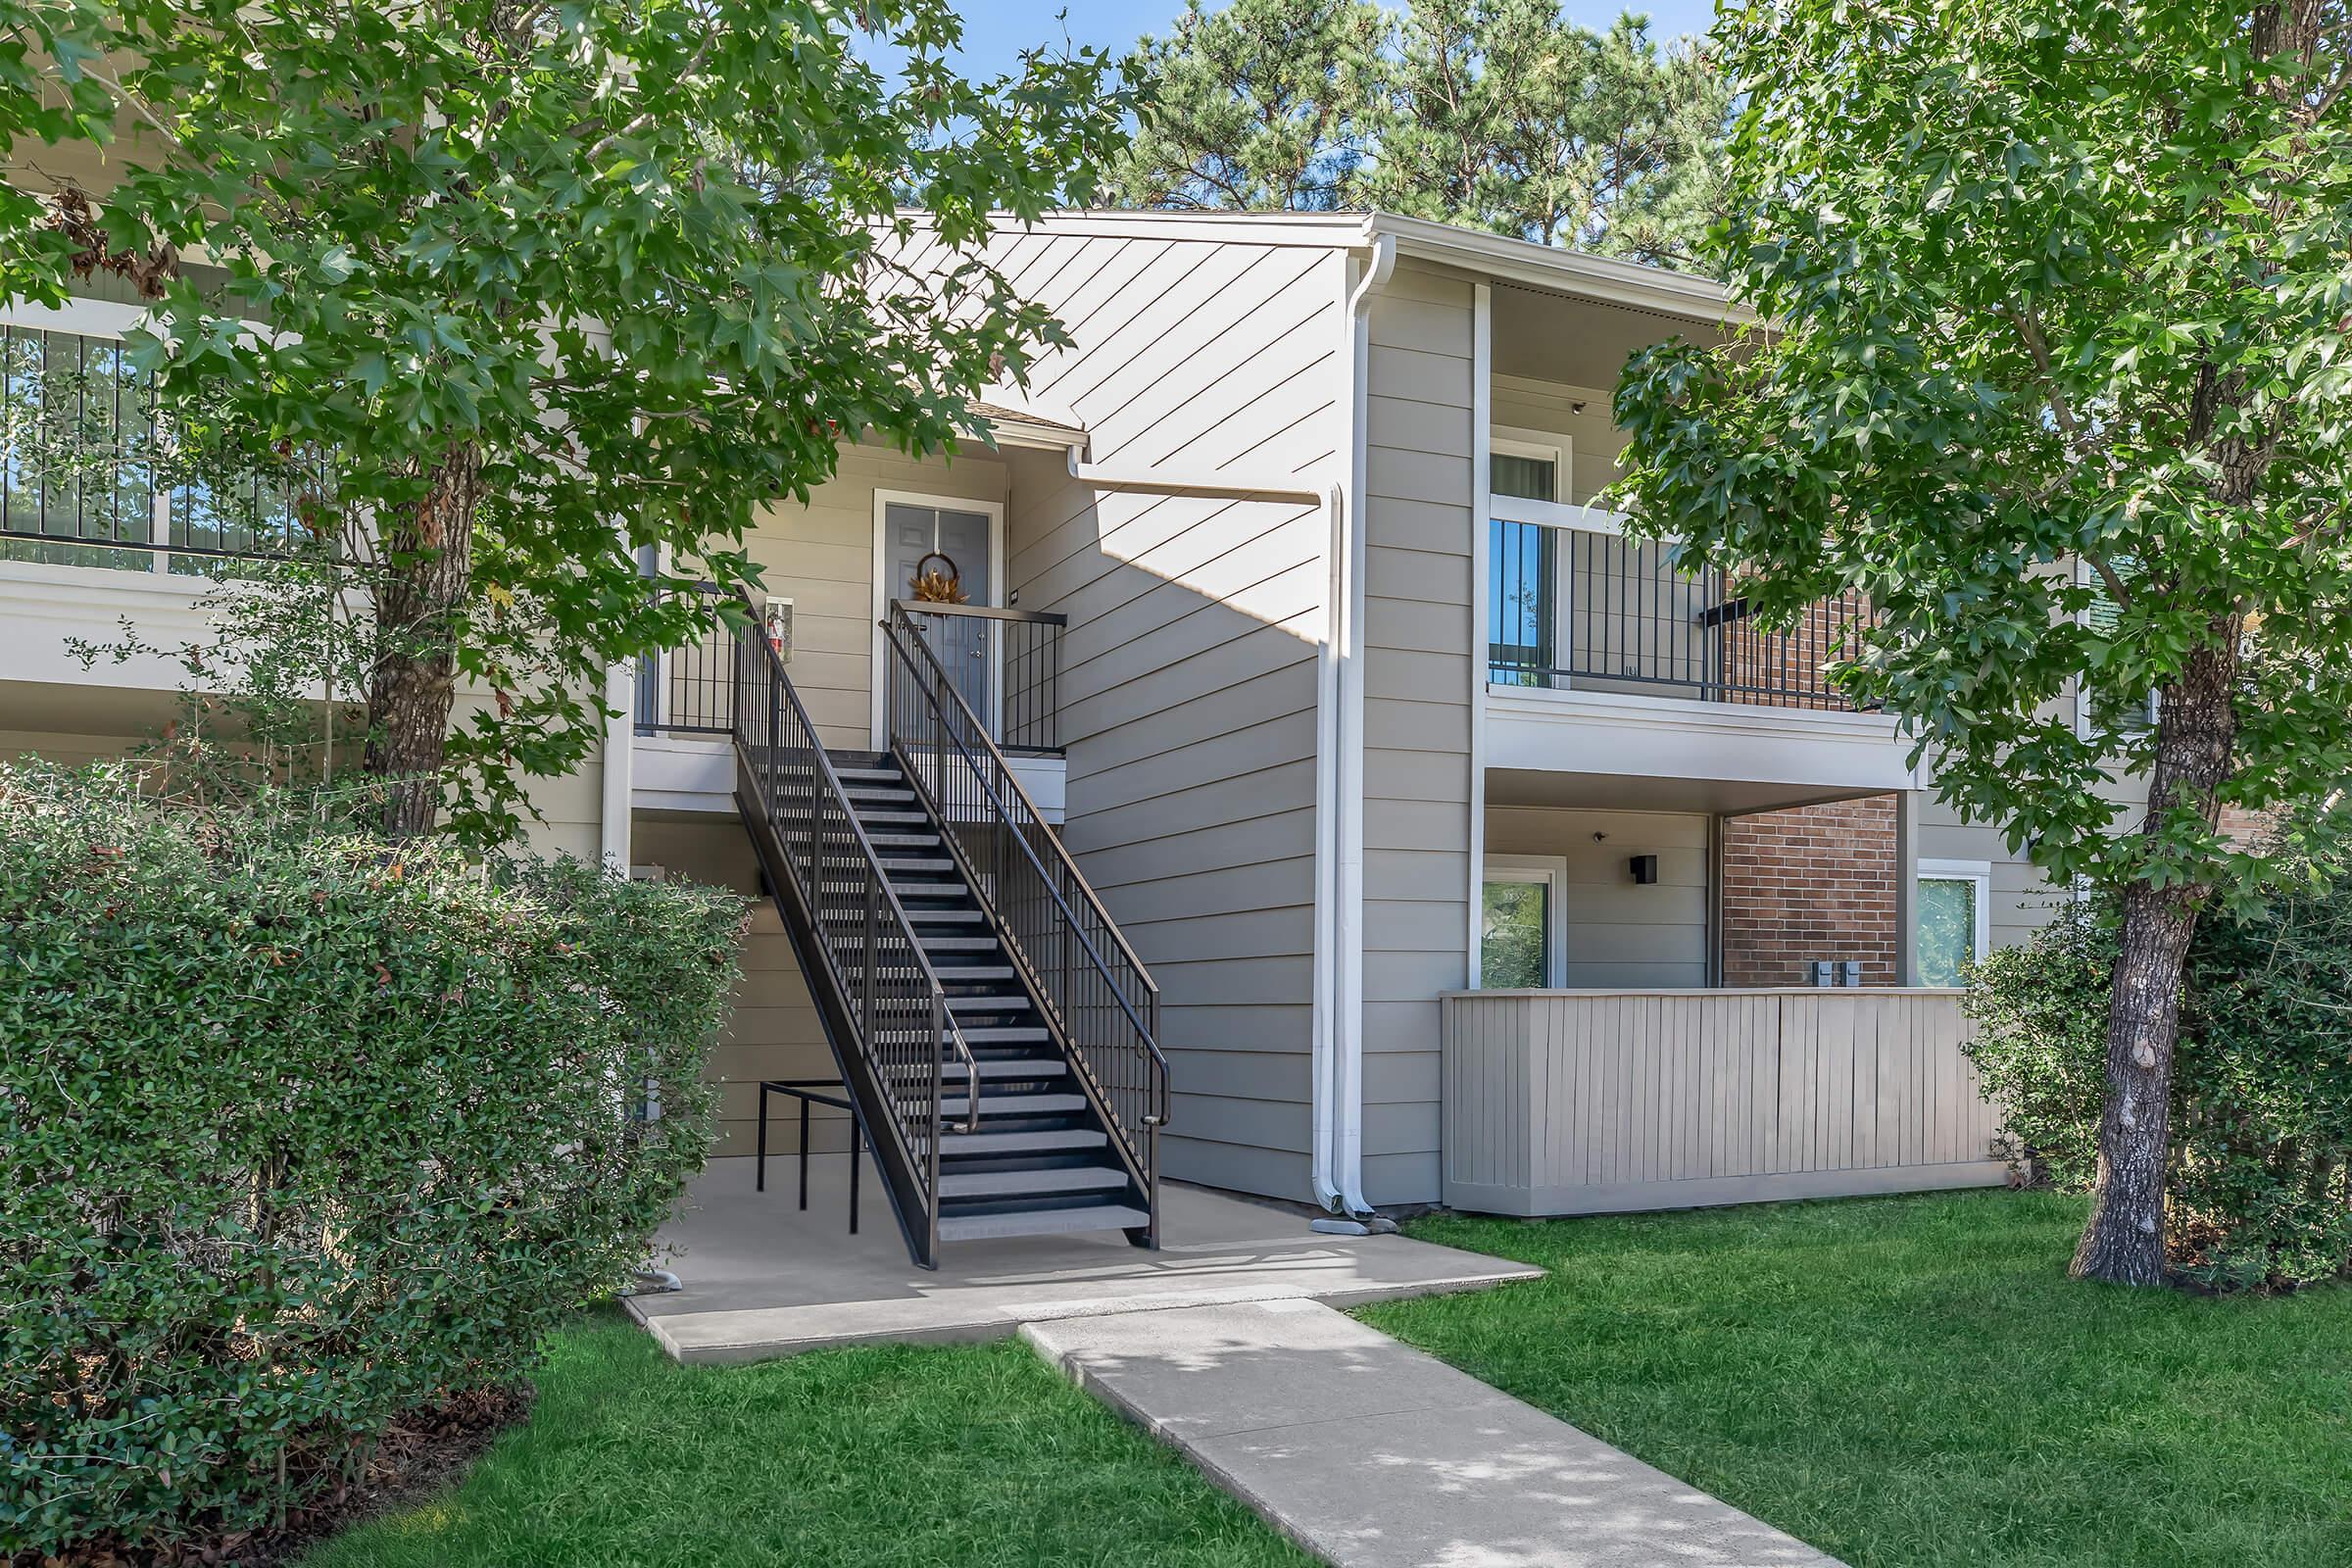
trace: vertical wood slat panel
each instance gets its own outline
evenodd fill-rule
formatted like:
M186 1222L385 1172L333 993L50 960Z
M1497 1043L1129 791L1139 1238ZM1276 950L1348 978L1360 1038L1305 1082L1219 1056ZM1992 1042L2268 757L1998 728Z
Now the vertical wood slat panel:
M1520 1211L1575 1212L1587 1193L1592 1206L1623 1208L1773 1197L1778 1192L1889 1191L1995 1180L1989 1146L1999 1124L1961 1050L1970 1033L1955 992L1791 991L1475 993L1448 994L1441 1010L1443 1164L1448 1184L1491 1205L1520 1193Z

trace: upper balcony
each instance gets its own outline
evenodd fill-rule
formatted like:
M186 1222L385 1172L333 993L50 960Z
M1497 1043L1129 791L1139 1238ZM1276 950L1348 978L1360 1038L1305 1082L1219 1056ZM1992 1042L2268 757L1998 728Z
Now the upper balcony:
M892 608L905 615L956 687L955 691L1004 754L1008 764L1047 821L1061 819L1064 777L1060 677L1061 640L1067 619L1063 614L974 605L898 600ZM735 643L723 628L684 647L643 657L635 670L636 798L640 808L699 810L732 810L733 761L725 743L735 721ZM788 668L793 659L790 602L770 599L760 607Z
M1489 793L1533 804L1648 804L1661 808L1745 811L1914 786L1890 718L1856 707L1830 683L1823 668L1871 618L1869 607L1853 594L1818 603L1789 630L1767 630L1718 569L1681 570L1664 544L1628 538L1619 514L1529 498L1492 497L1488 559L1488 767L1544 777L1499 780Z

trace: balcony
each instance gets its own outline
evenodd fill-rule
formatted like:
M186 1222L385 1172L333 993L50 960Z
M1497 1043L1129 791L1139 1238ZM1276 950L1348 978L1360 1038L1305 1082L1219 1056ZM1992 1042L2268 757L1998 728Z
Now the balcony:
M1786 630L1767 630L1719 569L1679 569L1665 544L1630 539L1617 515L1587 508L1496 496L1489 537L1488 766L1534 775L1500 791L1537 804L1631 806L1740 812L1914 786L1890 719L1855 706L1823 671L1874 618L1869 606L1853 593L1819 602ZM1558 775L1609 781L1579 789ZM1628 776L1652 781L1634 791L1621 787Z
M998 747L1047 820L1060 820L1065 775L1060 706L1060 656L1066 616L1051 612L910 601L898 603ZM714 629L696 643L642 658L636 669L634 727L638 738L635 791L640 808L697 810L732 810L732 764L726 745L733 723L735 645L728 633ZM828 733L825 744L839 752L881 748L861 734ZM790 648L790 621L772 619L769 632ZM715 595L719 590L707 583L692 591ZM851 694L862 703L870 687Z
M1628 539L1596 512L1520 502L1521 510L1583 514L1577 527L1499 516L1491 523L1489 680L1495 686L1611 693L1682 701L1851 712L1855 705L1830 685L1822 669L1874 616L1855 592L1819 602L1788 631L1766 631L1718 569L1679 570L1669 559L1669 545ZM1498 512L1513 504L1498 497Z

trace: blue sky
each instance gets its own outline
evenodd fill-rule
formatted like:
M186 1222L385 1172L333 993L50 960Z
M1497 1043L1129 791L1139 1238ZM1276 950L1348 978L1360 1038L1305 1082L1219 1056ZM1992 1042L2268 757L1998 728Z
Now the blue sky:
M984 74L1007 68L1022 48L1062 37L1064 27L1071 42L1124 52L1145 32L1164 33L1183 7L1183 0L967 0L963 6L966 71ZM1653 35L1663 38L1706 29L1713 20L1713 0L1659 0L1643 7L1602 3L1598 0L1569 0L1564 9L1571 18L1595 29L1607 27L1624 9L1642 10L1650 16ZM1066 23L1055 19L1066 11Z

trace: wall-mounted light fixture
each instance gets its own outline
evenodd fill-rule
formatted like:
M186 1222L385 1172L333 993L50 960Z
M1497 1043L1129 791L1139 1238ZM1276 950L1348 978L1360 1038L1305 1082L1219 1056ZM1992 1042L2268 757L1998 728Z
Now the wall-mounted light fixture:
M1658 857L1652 854L1632 857L1629 863L1633 881L1638 885L1654 885L1658 879Z

